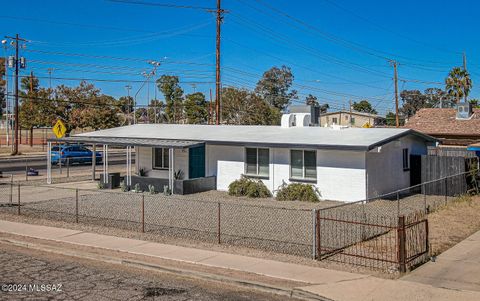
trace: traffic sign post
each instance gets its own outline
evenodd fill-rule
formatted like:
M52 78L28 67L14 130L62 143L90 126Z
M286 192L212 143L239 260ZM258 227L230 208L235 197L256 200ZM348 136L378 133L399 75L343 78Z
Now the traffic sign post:
M52 130L58 139L64 137L65 134L67 129L64 123L59 119L58 119L56 123L53 127Z

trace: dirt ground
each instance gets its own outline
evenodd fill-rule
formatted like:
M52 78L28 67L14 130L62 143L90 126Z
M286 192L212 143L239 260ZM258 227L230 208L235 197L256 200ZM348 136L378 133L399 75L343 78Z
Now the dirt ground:
M430 233L431 255L437 255L445 251L466 238L480 229L480 196L469 197L468 195L464 197L461 197L454 201L450 202L448 206L443 206L428 216Z

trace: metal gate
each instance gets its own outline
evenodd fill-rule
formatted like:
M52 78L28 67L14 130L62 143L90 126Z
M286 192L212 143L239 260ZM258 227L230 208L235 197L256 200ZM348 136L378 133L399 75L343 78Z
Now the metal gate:
M407 216L377 216L334 210L317 210L315 228L316 256L318 260L326 260L381 269L394 269L402 272L424 261L428 255L428 221L424 215L414 214Z

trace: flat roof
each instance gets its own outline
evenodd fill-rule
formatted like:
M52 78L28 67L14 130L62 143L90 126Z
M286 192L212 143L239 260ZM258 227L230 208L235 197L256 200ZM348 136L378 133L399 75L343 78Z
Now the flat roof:
M368 150L407 135L415 135L429 141L436 142L434 138L406 128L356 128L336 129L321 127L299 127L283 128L279 126L216 125L191 125L169 124L137 124L79 134L71 137L57 140L66 142L71 141L90 143L107 144L114 139L125 142L124 145L135 145L162 146L161 140L172 144L175 140L179 145L186 142L187 146L203 143L222 145L244 145L278 147L291 147L358 150Z

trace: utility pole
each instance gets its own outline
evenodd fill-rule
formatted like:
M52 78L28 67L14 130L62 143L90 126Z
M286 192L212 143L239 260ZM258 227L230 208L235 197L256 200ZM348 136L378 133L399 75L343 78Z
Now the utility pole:
M216 124L219 125L220 123L220 115L221 93L221 83L220 64L221 50L220 46L221 42L221 25L223 18L224 11L221 7L221 0L217 0L217 4L216 15L217 15L216 22L216 100L215 104L216 120Z
M31 71L30 76L30 93L33 93L33 81L34 77L33 75L33 71Z
M49 68L47 69L49 76L49 86L51 90L52 87L52 73L54 69L53 68Z
M398 89L398 77L397 66L397 62L393 60L390 60L390 63L393 65L394 69L394 77L395 95L395 112L396 126L398 129L399 125L399 108Z
M466 54L467 53L463 52L463 67L464 71L467 71L467 63ZM464 102L467 103L467 96L465 92L464 97Z
M4 48L4 57L5 77L5 89L6 109L6 142L7 146L9 146L10 124L10 118L9 114L10 110L9 111L10 106L9 101L9 97L8 76L8 62L7 49L8 47L7 40L2 40L2 44Z
M209 115L208 124L211 124L212 122L212 112L213 114L212 109L212 89L210 89L210 95L209 110Z
M17 33L15 37L11 37L7 36L4 38L15 40L15 87L15 105L14 109L15 121L14 132L15 130L14 148L12 154L13 155L18 155L19 133L19 92L19 85L18 80L19 76L19 42L21 41L26 42L26 40L19 37L19 33L18 35Z
M127 91L127 97L128 101L127 106L127 110L128 116L130 115L131 111L132 102L130 98L130 91L132 87L130 85L126 85L125 88ZM129 125L131 125L131 119L129 119Z
M353 101L349 100L349 111L350 115L349 113L350 126L351 126L353 125L352 120L352 102Z

